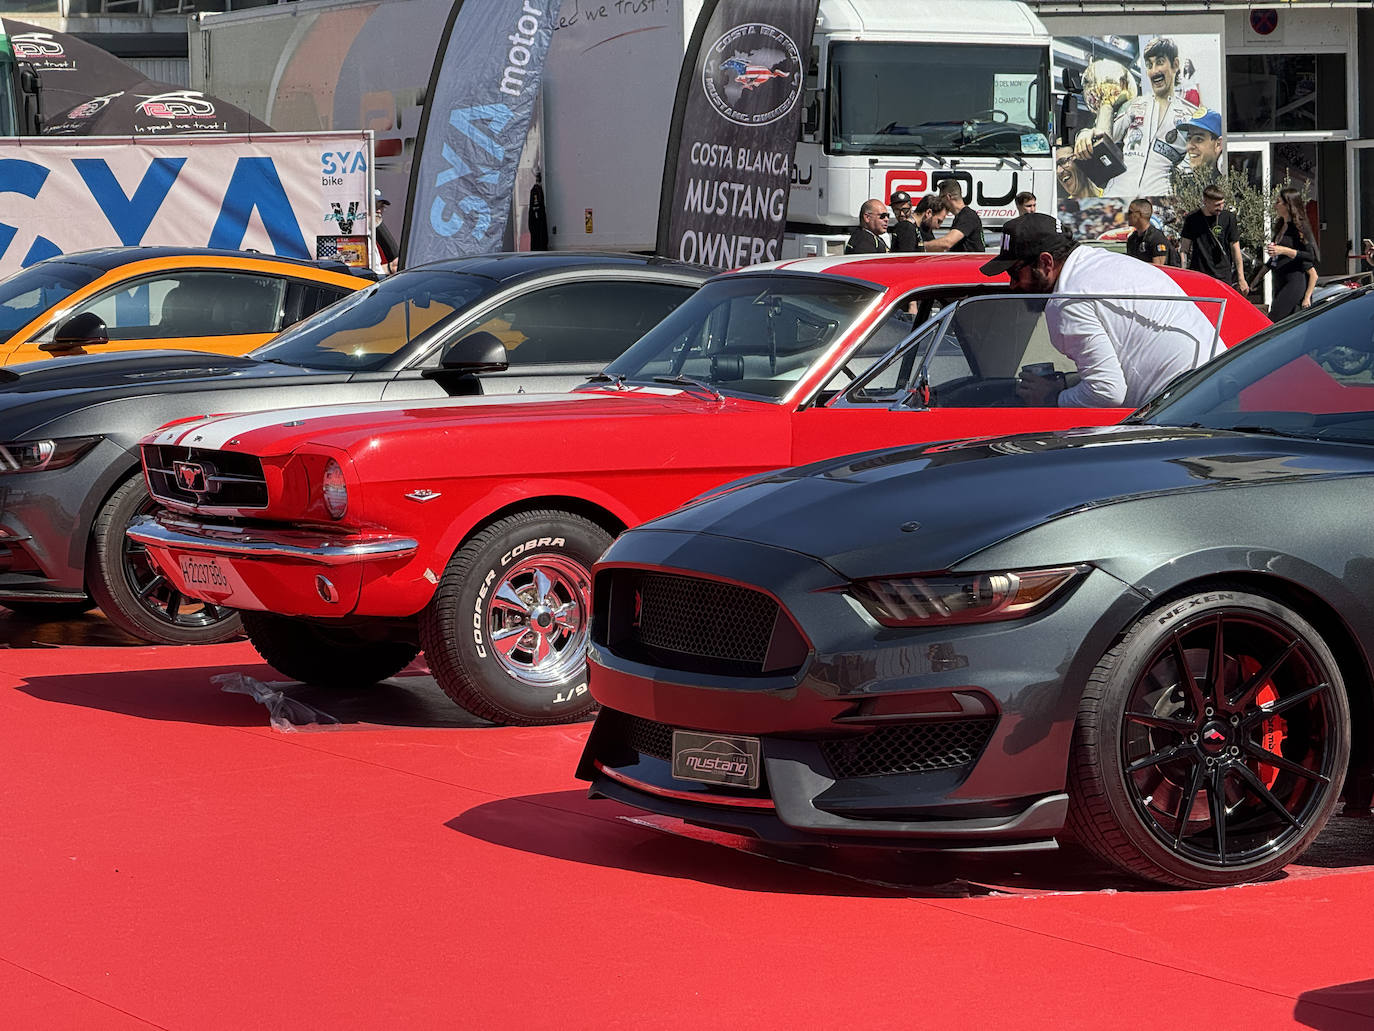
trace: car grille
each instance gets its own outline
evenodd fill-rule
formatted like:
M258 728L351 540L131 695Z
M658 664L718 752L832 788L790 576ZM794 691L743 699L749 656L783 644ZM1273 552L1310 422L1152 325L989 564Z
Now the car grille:
M861 737L829 740L822 743L822 752L837 779L878 776L952 769L972 764L979 756L989 740L996 722L996 717L978 717L960 720L921 722L879 728Z
M666 669L736 677L787 675L799 670L810 648L793 621L773 598L761 591L708 578L635 569L614 569L600 573L593 593L597 610L592 632L596 643L607 646L611 652L638 663Z
M667 761L671 761L673 728L665 724L639 717L625 716L628 725L625 728L625 739L629 746L642 755Z
M159 500L202 507L250 509L266 507L268 499L267 486L260 460L252 455L166 445L148 445L143 448L144 462L152 495Z
M653 574L644 576L641 586L640 641L649 648L691 656L762 665L767 653L778 607L773 599L757 591L721 582L676 575Z

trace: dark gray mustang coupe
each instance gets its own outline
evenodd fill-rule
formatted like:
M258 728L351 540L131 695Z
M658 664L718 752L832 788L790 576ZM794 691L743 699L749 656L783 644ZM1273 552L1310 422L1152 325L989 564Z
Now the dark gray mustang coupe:
M1304 852L1343 797L1347 815L1369 814L1374 723L1374 291L1363 290L1260 335L1173 384L1121 426L880 451L744 480L619 537L597 566L590 688L602 706L578 771L594 793L654 812L775 841L864 842L922 848L1024 846L1070 835L1104 860L1138 877L1178 886L1217 886L1268 877Z

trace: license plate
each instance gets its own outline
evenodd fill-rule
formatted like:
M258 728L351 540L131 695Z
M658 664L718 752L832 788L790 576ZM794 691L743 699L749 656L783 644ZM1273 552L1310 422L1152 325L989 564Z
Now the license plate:
M756 737L704 733L674 730L673 735L673 754L672 773L675 778L700 782L756 789L760 782L761 755L760 740Z
M228 591L231 587L229 578L217 557L180 556L179 562L180 570L188 588L197 589Z

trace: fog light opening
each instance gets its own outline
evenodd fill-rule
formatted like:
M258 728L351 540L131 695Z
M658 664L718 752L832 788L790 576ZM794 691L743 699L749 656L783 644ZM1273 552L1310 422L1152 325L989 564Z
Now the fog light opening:
M322 575L317 575L315 579L315 584L317 591L322 599L327 603L334 604L339 601L339 593L337 589L328 578Z

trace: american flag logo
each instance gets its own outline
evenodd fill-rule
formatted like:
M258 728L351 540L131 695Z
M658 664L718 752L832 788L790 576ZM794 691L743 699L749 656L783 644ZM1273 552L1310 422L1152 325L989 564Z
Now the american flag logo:
M722 67L734 73L734 81L745 89L753 89L775 78L787 78L791 74L786 71L771 69L759 64L752 64L740 58L732 58L722 63Z

